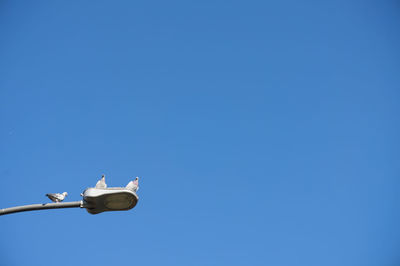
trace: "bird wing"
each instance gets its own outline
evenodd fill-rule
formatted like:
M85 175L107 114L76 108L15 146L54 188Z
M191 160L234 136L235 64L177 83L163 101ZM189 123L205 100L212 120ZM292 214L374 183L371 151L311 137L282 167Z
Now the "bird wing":
M61 195L58 193L50 193L45 195L47 196L47 197L53 201L63 200L62 195Z
M126 185L126 189L133 190L134 188L134 183L135 182L131 181Z
M96 184L95 188L106 188L107 186L104 179L100 179L102 180L99 180Z
M138 190L138 185L135 181L131 181L127 184L126 189L127 189L131 190L135 192Z

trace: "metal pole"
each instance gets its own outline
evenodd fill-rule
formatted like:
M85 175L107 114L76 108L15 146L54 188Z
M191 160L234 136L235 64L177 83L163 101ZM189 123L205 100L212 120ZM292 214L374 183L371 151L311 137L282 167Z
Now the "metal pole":
M67 208L71 208L78 207L83 208L83 202L81 201L76 201L74 202L66 202L54 203L40 204L36 204L20 206L12 207L10 208L0 209L0 216L3 215L19 212L29 211L38 210L48 209Z

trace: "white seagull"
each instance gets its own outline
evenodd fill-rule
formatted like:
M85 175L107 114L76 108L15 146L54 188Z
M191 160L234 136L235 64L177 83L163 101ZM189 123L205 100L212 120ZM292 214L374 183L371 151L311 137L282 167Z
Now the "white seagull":
M46 194L47 197L54 202L58 203L59 202L63 201L68 194L67 192L62 192L64 193L52 193Z
M105 175L102 175L102 177L96 184L95 188L102 189L107 188L107 184L105 182Z
M131 181L127 184L126 189L132 190L132 191L136 192L139 188L138 181L139 183L139 177L136 177L136 179L132 181Z

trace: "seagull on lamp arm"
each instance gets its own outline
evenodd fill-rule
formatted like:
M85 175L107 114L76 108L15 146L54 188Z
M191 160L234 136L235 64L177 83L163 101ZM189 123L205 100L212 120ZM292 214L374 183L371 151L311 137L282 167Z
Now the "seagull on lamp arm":
M46 194L47 197L54 202L58 203L59 202L63 201L68 194L67 192L62 192L64 193L52 193Z

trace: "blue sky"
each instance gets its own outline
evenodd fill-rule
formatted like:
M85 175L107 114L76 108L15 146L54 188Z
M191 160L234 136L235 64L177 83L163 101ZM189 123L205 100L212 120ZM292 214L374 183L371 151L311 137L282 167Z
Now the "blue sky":
M80 200L79 194L106 173L108 186L124 186L137 175L141 177L140 201L132 211L91 215L80 209L68 209L14 214L0 217L0 265L132 265L208 265L341 266L398 265L400 241L399 216L399 124L400 68L399 4L395 1L206 1L1 1L0 6L0 208L46 202L45 193L68 191L70 201Z

